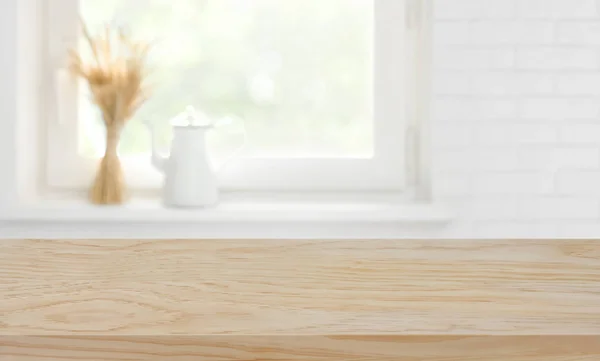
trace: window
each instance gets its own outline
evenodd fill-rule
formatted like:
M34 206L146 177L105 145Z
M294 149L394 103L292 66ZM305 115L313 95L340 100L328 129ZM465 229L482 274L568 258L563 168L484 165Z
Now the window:
M423 35L414 21L425 19L422 0L159 0L134 1L106 0L46 0L48 59L45 63L46 84L43 88L47 114L48 153L46 170L49 186L57 188L87 187L93 176L97 160L103 149L103 130L98 114L87 98L85 85L67 80L64 70L66 50L80 45L79 18L83 18L92 31L100 31L104 23L125 26L137 37L155 41L151 58L153 95L124 131L119 151L129 185L136 188L158 188L162 177L152 168L150 160L150 136L143 123L152 123L161 134L161 145L167 149L170 137L169 120L191 104L214 120L231 119L233 123L212 132L209 150L222 159L246 139L246 146L218 172L222 188L230 190L307 190L311 191L370 190L403 191L416 175L415 135L423 107L420 99L426 91L424 85L416 86L427 69L418 37Z

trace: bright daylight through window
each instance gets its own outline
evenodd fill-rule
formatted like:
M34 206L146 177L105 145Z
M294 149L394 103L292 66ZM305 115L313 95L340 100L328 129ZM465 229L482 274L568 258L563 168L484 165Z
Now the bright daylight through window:
M81 0L82 17L91 29L99 29L106 23L126 26L139 38L152 39L155 45L151 54L152 82L157 84L149 100L124 131L120 149L121 155L147 154L151 148L143 122L151 122L161 130L161 144L167 145L170 138L168 120L189 105L194 105L212 118L238 118L245 123L248 136L244 156L277 157L370 157L373 153L372 79L373 75L373 0L212 0L157 0L135 1L107 0ZM104 150L101 120L95 106L83 101L81 109L80 153L86 157L100 156ZM231 128L213 132L214 146L234 146L240 141L234 121Z

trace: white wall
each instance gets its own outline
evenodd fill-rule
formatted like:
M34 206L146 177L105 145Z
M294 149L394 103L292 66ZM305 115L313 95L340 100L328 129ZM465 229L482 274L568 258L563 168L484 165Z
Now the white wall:
M443 235L473 237L591 237L600 235L600 31L599 1L591 0L436 0L434 134L435 191L437 196L450 202L458 213L457 222Z
M10 203L15 201L15 194L2 190L15 189L14 181L15 177L11 176L15 171L15 159L14 155L16 150L15 129L14 119L17 117L17 88L16 84L17 80L17 66L16 62L17 42L16 32L17 24L17 3L12 0L0 3L0 122L0 205Z

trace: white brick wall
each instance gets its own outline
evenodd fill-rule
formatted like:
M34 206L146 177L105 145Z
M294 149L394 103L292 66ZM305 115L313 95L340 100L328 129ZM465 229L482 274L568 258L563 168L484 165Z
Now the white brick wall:
M451 204L457 215L456 221L443 232L446 237L599 237L600 230L600 0L435 0L435 59L433 128L435 192L437 198Z

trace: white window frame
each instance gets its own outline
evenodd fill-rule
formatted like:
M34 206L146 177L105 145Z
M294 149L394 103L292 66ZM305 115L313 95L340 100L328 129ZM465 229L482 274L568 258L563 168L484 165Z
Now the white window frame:
M431 25L430 0L375 0L375 8L374 153L373 159L349 159L281 159L241 158L233 161L218 174L222 190L245 191L384 191L402 192L428 182L426 155L422 148L427 139L424 121L428 107L428 74L430 70L427 48L428 29ZM47 59L44 63L42 95L47 134L47 154L45 168L47 186L51 189L83 189L89 185L95 172L97 162L78 156L77 99L77 82L56 82L66 65L65 53L76 43L78 37L79 17L78 0L45 0L47 47ZM134 189L156 189L161 186L162 176L152 167L149 159L122 159L128 183ZM57 83L62 83L59 91Z
M54 64L44 58L43 49L64 46L59 40L49 45L44 33L47 16L43 8L44 2L61 0L6 0L0 13L0 43L5 54L0 60L0 78L5 79L0 84L0 112L5 120L0 123L0 190L0 239L249 239L305 239L318 240L341 239L401 239L436 236L453 218L450 209L436 202L431 193L429 118L431 52L432 38L432 0L409 0L412 7L407 16L412 55L406 65L411 76L407 81L406 163L407 167L406 188L401 192L302 192L230 193L224 194L218 207L198 210L175 210L162 207L153 195L150 199L136 198L121 207L98 207L87 203L84 197L67 192L54 192L48 189L45 175L48 132L52 132L54 108L47 105L53 96L53 74L48 72L49 65L62 65L57 58ZM56 173L57 177L72 178L71 174Z

